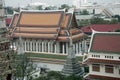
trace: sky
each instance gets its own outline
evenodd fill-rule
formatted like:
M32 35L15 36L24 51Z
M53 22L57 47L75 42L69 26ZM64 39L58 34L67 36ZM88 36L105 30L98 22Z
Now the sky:
M36 2L47 3L48 5L52 5L59 6L63 4L67 4L71 5L74 3L72 2L76 0L5 0L5 5L7 6L20 7L28 5L30 3ZM110 3L119 1L120 3L120 0L87 0L87 2L97 2L102 4L103 3Z

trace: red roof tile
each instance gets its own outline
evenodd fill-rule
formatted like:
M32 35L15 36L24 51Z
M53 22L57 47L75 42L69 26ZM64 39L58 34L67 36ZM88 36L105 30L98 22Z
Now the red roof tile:
M120 29L120 24L94 24L96 25L92 25L81 28L81 29L83 32L92 33L92 30L90 29L96 30L94 31L105 32L115 32L115 30Z
M91 42L92 45L90 49L91 52L105 52L109 53L107 52L112 53L120 53L120 33L119 35L116 31L116 35L114 32L113 34L107 33L96 33L93 37L92 44Z
M6 21L6 25L10 25L11 19L12 18L6 18L5 21Z

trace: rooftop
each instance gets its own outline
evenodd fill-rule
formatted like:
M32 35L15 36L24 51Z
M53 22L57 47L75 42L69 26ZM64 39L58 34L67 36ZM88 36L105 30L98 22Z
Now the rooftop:
M93 25L92 25L81 28L82 31L86 33L92 33L92 29L93 30L101 32L114 32L119 29L120 29L120 24L95 24Z
M92 39L90 44L90 48L89 52L102 53L110 53L114 54L112 53L120 54L120 33L116 32L95 32L97 33L93 33L92 38L90 39Z
M44 39L51 40L66 41L64 42L69 41L69 36L72 35L71 38L72 36L73 41L76 40L78 40L84 37L84 33L82 33L79 29L75 28L77 27L77 25L74 14L72 13L65 12L64 10L53 10L55 11L49 10L42 10L40 11L21 11L21 13L19 14L15 14L12 20L10 27L11 33L12 31L11 37L16 38L18 38L20 36L23 38L31 38Z

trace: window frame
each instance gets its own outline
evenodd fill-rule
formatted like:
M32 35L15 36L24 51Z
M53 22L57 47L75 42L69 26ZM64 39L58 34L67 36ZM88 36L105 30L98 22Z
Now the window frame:
M99 72L100 72L100 64L92 64L92 71Z
M114 73L114 66L112 65L105 65L105 73Z

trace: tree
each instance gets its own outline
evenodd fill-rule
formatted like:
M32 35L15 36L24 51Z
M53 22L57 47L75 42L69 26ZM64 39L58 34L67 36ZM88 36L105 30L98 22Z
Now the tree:
M91 19L90 23L93 24L118 24L119 22L115 19L110 20L112 21L102 19L102 18L95 17Z
M114 19L113 18L110 22L110 24L118 24L118 20Z
M80 20L82 21L77 21L78 26L85 26L90 25L90 20Z
M36 68L37 67L33 66L32 60L31 62L29 58L26 58L28 57L24 54L19 54L21 55L16 55L15 60L15 65L14 66L16 70L14 74L14 80L18 80L16 79L20 80L24 80L26 77L26 80L30 80L32 74L35 72Z
M119 23L120 21L120 16L119 15L115 15L114 17L113 15L113 18L117 18Z
M81 80L83 79L79 76L72 75L68 76L62 75L61 72L51 71L49 72L48 72L46 76L40 76L40 77L33 80Z
M116 32L120 32L120 29L116 30L114 31Z
M70 7L70 6L66 4L62 4L60 8L58 9L69 9Z
M83 10L81 13L81 15L89 15L89 12L87 10Z
M9 14L13 14L13 8L11 7L6 7L7 13Z
M39 11L40 10L44 10L43 9L42 5L41 5L37 7Z

